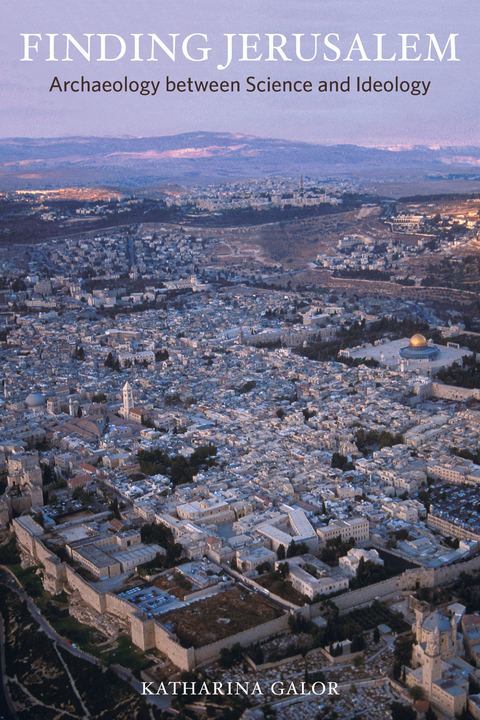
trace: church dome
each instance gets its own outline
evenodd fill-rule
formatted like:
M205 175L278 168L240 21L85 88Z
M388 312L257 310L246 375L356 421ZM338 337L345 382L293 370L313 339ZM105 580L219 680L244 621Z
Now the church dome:
M413 335L411 339L410 340L410 347L414 347L416 348L420 347L424 347L427 345L427 341L425 337L418 333L414 335Z
M33 408L31 409L43 407L45 404L45 398L42 394L38 393L30 393L25 400L25 404L26 404L28 408Z
M423 629L429 632L434 632L437 628L439 632L446 632L451 630L451 625L448 619L438 611L434 611L424 622L423 625Z

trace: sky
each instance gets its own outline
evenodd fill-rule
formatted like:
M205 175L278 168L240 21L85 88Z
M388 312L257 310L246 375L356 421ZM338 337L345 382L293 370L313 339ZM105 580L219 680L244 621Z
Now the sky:
M396 3L383 0L234 0L50 0L46 3L30 0L4 1L0 26L0 137L119 136L157 136L200 131L216 131L328 144L341 143L385 147L479 145L480 57L478 0L402 0ZM191 81L238 83L230 92L178 92L177 83ZM127 91L73 92L64 83L80 82L82 76L87 82L127 84ZM279 83L296 80L301 92L246 92L268 78ZM318 92L319 83L335 81L346 90ZM151 60L151 33L164 43L165 50L156 44L155 60ZM304 59L314 55L316 33L317 56L307 61L297 57L296 36L301 35L299 52ZM433 48L429 54L429 34L436 38L443 60ZM382 57L393 60L376 60L378 36L383 42ZM150 93L142 95L133 88L147 82ZM232 36L232 59L228 65L227 34ZM90 35L90 60L73 44L75 39L86 54ZM455 33L455 61L448 39ZM101 35L105 35L105 61L101 58ZM286 42L279 50L269 51L270 35L274 46ZM73 37L66 61L66 36ZM175 90L167 93L166 78L175 85ZM367 92L369 79L380 89ZM365 90L357 91L357 81ZM421 94L411 94L415 86Z

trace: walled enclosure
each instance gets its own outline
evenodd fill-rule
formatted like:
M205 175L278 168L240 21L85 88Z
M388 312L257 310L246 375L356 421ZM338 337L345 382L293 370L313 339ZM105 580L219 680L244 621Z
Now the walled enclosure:
M288 630L288 614L201 648L183 648L175 635L166 630L156 619L148 617L127 601L109 592L100 592L65 563L61 562L42 542L41 536L34 535L14 519L13 526L18 543L34 564L44 568L44 589L54 595L65 589L77 590L84 601L99 613L111 613L129 622L132 642L143 650L157 648L182 670L190 670L205 663L212 662L219 658L221 649L238 642L245 646ZM367 587L345 593L334 598L335 603L341 611L372 602L377 597L383 598L400 591L414 590L418 587L429 587L452 580L462 572L469 572L480 567L480 556L463 563L435 570L423 568L407 570L400 575ZM314 618L320 616L322 602L294 610L307 617Z

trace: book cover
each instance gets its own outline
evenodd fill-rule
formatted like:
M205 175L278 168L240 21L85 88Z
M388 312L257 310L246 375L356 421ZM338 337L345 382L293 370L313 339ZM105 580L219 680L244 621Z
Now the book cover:
M464 320L475 330L476 277L458 271L464 257L476 269L479 165L478 10L475 0L386 3L381 0L256 1L51 0L46 4L20 0L2 9L0 160L3 377L3 449L8 489L0 507L2 531L11 520L18 546L5 545L2 562L17 573L23 590L6 573L0 576L7 694L0 702L5 717L164 718L173 708L182 718L307 718L407 716L412 697L452 716L467 705L465 682L443 687L434 632L418 624L416 638L428 648L423 654L394 637L408 630L398 611L413 619L406 572L419 587L436 585L440 577L424 560L405 564L390 577L371 541L375 513L355 512L373 446L401 444L407 416L389 415L384 406L400 397L400 386L380 400L378 421L359 419L371 394L382 394L384 376L347 376L363 353L333 342L339 330L334 316L346 315L361 346L364 330L402 305L399 321L412 337L408 348L392 346L398 374L431 361L441 366L446 353L425 340L423 326ZM397 525L381 540L389 549L415 537ZM388 368L388 351L372 330L372 362ZM452 653L458 642L452 622L433 618ZM45 619L28 635L33 609L18 602L28 596L36 599ZM330 542L336 538L345 554L356 546L371 548L340 563ZM392 492L419 498L406 481ZM407 380L401 397L423 392ZM447 357L460 362L465 352L452 346ZM378 584L363 577L366 562ZM333 498L351 503L333 510ZM58 532L64 516L73 524Z

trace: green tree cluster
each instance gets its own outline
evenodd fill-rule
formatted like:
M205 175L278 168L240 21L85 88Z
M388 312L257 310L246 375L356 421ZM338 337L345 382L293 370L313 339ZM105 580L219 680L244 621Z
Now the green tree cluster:
M84 361L85 359L85 353L84 349L81 345L77 345L73 351L72 354L72 359L79 361Z
M303 541L297 544L293 538L287 549L286 557L289 558L301 555L303 555L309 551L308 545Z
M476 361L476 353L472 356L465 356L462 360L462 365L455 361L449 368L440 368L436 375L436 379L447 385L477 389L480 388L480 364ZM462 338L462 343L466 341Z
M121 369L119 359L114 357L112 352L109 352L105 361L104 362L104 366L112 370L117 372L121 372Z
M340 557L344 556L355 546L355 542L354 538L350 538L349 541L343 541L339 534L337 537L327 540L326 547L321 549L320 556L321 560L332 567L337 566Z
M348 458L340 453L334 452L332 456L331 463L331 467L341 469L342 471L346 471L353 470L355 467L354 463L348 460Z
M355 442L359 451L363 454L370 448L378 446L380 449L403 443L403 437L400 433L394 434L384 429L380 431L375 429L371 429L366 432L363 428L359 428L356 433Z
M240 387L241 388L236 389L236 394L239 395L245 394L249 392L255 388L257 384L258 383L254 380L250 380L246 382Z
M429 326L425 323L419 323L409 318L399 320L392 316L385 316L366 327L366 323L356 321L349 327L344 325L333 340L326 342L320 336L305 347L301 346L294 348L294 353L319 361L337 361L340 350L365 343L373 343L377 340L387 337L394 339L405 337L410 337L416 333L428 332ZM340 358L341 363L346 358Z
M188 459L181 455L170 457L167 452L160 449L150 450L140 450L137 456L141 472L151 476L158 474L169 476L174 486L191 482L193 478L202 466L207 467L211 467L215 462L214 458L217 452L217 448L210 444L198 448L192 453Z
M231 648L223 648L220 652L220 658L219 663L222 667L226 669L230 668L242 659L244 650L241 644L238 642L233 644Z

